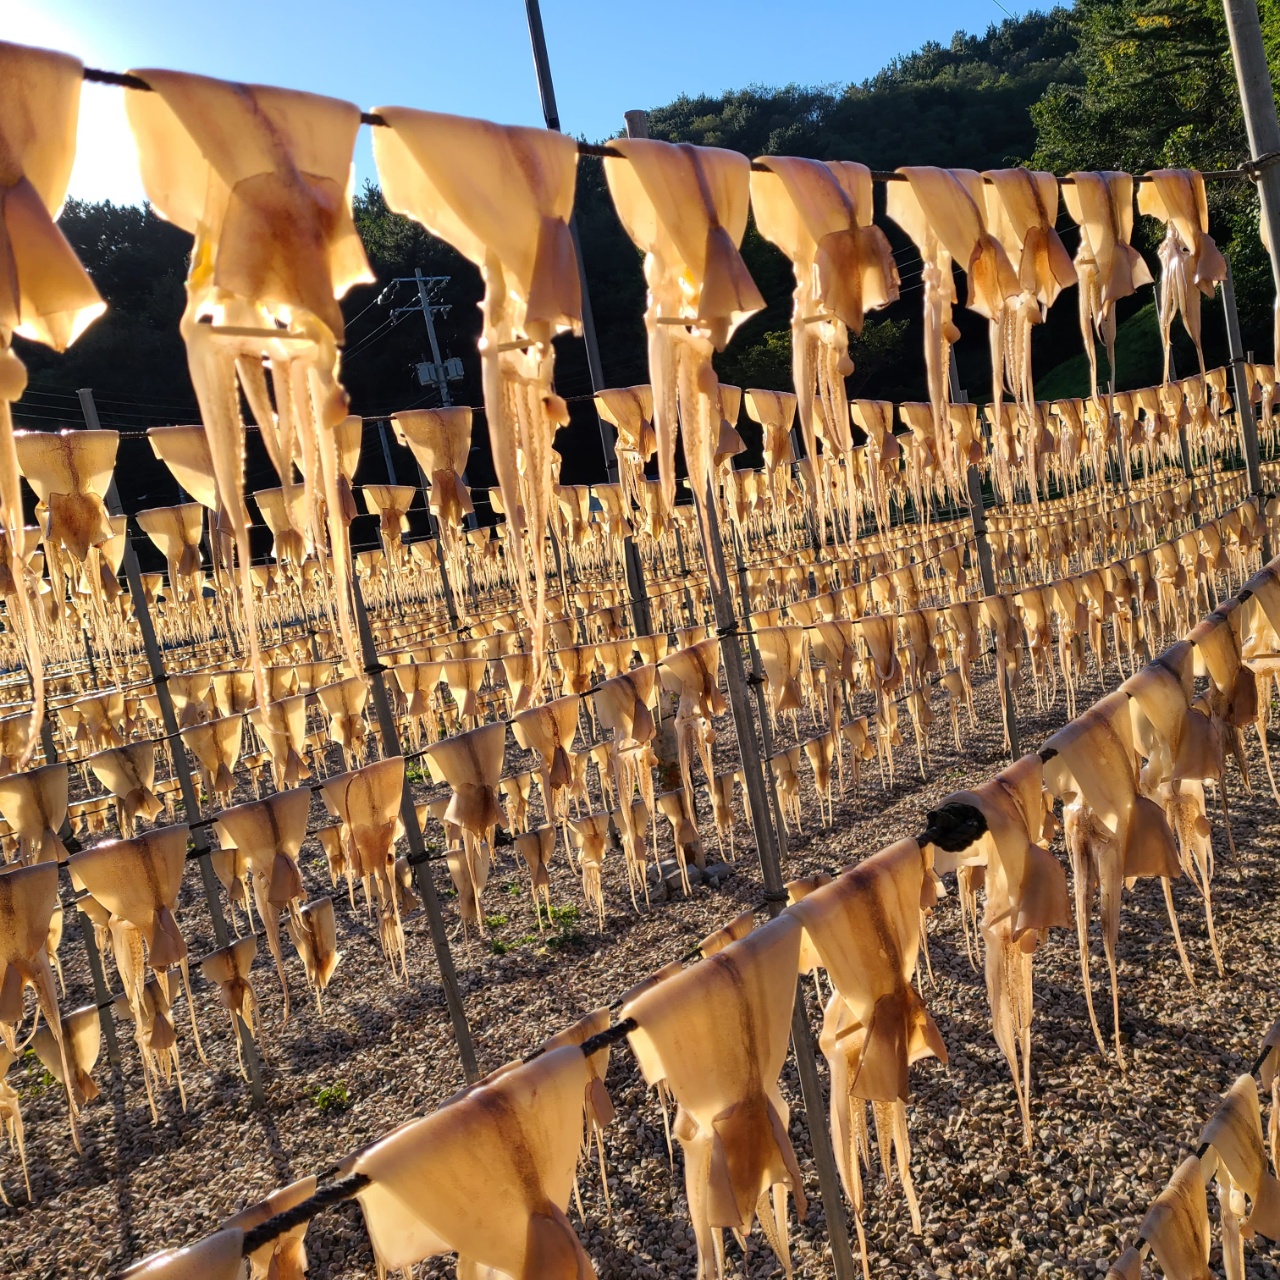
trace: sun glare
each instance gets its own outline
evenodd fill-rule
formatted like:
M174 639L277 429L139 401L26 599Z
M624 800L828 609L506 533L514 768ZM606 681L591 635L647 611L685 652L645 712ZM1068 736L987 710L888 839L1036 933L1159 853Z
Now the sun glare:
M136 154L124 111L123 93L115 87L86 84L82 93L76 159L70 182L69 195L86 200L111 200L121 203L141 203L144 197L138 172ZM0 9L0 39L65 51L92 65L105 59L95 49L91 29L81 29L23 0L8 0Z

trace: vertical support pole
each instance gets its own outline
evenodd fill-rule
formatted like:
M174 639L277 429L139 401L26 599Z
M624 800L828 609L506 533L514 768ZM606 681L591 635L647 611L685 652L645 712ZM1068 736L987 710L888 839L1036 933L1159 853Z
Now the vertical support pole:
M459 625L459 617L456 606L456 602L449 578L444 550L439 530L440 526L437 520L437 533L434 539L436 557L440 574L445 606L450 627L456 631Z
M1202 518L1200 497L1196 489L1194 466L1185 424L1180 424L1178 428L1178 435L1182 469L1184 476L1190 484L1190 495L1193 507L1198 518Z
M1265 518L1265 502L1260 469L1260 449L1256 422L1250 397L1231 266L1228 259L1226 276L1223 282L1223 302L1226 319L1235 408L1243 439L1243 450L1246 464L1250 494L1255 499L1262 528L1262 558L1265 565L1271 558L1271 541ZM1274 121L1275 115L1273 106L1271 115Z
M1195 485L1194 463L1185 424L1179 422L1178 433L1180 459L1184 477L1188 481L1190 497L1196 524L1204 519L1201 499ZM1178 377L1173 352L1169 352L1169 379L1176 381Z
M670 518L676 546L682 581L684 602L687 615L687 626L692 627L697 624L697 616L693 599L689 585L690 575L680 526L673 511Z
M558 133L561 129L540 9L539 0L526 0L526 10L535 70L546 127ZM592 390L597 393L606 387L583 256L575 216L571 215L568 223L580 282L583 335ZM634 630L637 636L652 634L652 626L641 561L632 534L624 537L624 562ZM619 473L614 443L604 420L597 411L597 422L609 483L618 483ZM628 112L628 135L632 137L630 116ZM647 117L643 136L647 136Z
M448 1009L466 1080L472 1084L479 1076L476 1055L427 858L426 850L407 780L402 792L400 814L408 842L417 885L422 897ZM357 627L375 709L384 758L403 755L383 675L385 668L380 662L358 578L353 572L351 582Z
M201 815L189 766L167 682L168 678L143 588L136 555L130 538L126 532L123 565L156 692L166 736L172 744L172 755L188 823L199 822ZM207 828L199 826L190 830L218 948L228 946L230 938L218 893L217 881L208 855L211 851ZM254 1040L240 1020L235 1020L254 1102L260 1106L265 1104L258 1053ZM113 515L123 514L113 476L107 495L107 505Z
M535 70L546 127L555 132L561 131L539 0L526 0L526 12ZM580 242L575 217L570 216L569 225L581 287L583 335L593 391L602 390L605 384ZM602 445L611 480L617 480L617 465L611 441L601 420L599 424Z
M967 483L971 521L984 596L998 595L993 556L988 535L983 499L981 474L976 464L970 464L967 470ZM998 676L1002 685L1002 703L1004 710L1004 726L1010 745L1011 759L1016 761L1021 756L1019 735L1014 706L1013 693L1004 664L999 664ZM949 370L951 398L958 403L967 402L967 393L961 390L955 362L951 361Z
M780 913L786 901L779 850L782 828L774 823L767 795L764 768L753 722L746 675L733 608L713 491L694 497L705 504L707 542L703 548L711 578L725 584L725 589L711 591L729 698L753 823L768 909L773 918ZM835 1280L854 1280L855 1271L837 1170L828 1127L826 1107L816 1061L816 1049L801 983L797 985L792 1021L792 1043L832 1251Z
M378 419L377 426L383 457L388 479L388 484L393 486L398 483L393 460L389 445L386 419Z
M1277 116L1272 79L1262 35L1256 0L1223 0L1230 43L1252 160L1258 162L1257 183L1261 205L1263 238L1268 247L1275 283L1280 293L1280 169L1276 162L1280 147L1280 120Z
M83 630L82 633L84 641L85 652L88 664L90 676L96 688L98 684L98 676L93 654L91 639L87 630Z
M117 1073L122 1062L112 1009L108 1005L110 994L92 922L73 900L73 906L79 930L88 960L95 1002L98 1008L101 1029L106 1041L109 1064ZM59 761L48 712L40 725L45 764L49 765ZM58 836L65 843L73 837L69 820L65 818Z
M127 528L124 542L123 565L148 664L156 691L166 735L172 746L172 754L188 823L197 822L201 816L167 681L167 674L143 587L136 554ZM193 828L191 835L218 948L228 946L230 938L218 893L218 885L208 854L210 850L207 827ZM235 1019L254 1103L260 1106L265 1104L258 1053L255 1042L241 1021ZM89 429L101 429L91 387L76 391ZM113 474L105 502L111 515L124 515Z
M1123 439L1117 434L1116 452L1117 470L1121 488L1126 494L1131 490L1131 461L1128 449L1128 441ZM1113 406L1115 391L1115 381L1113 377L1108 383L1107 403L1109 416L1114 427L1115 414Z

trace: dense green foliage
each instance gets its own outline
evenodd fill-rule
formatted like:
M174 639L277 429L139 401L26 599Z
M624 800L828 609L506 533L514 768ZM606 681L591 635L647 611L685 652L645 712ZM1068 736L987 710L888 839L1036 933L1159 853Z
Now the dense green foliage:
M1073 61L1080 74L1077 82L1053 84L1031 111L1038 139L1032 163L1059 173L1088 168L1114 168L1137 172L1158 167L1193 167L1207 171L1236 167L1248 152L1221 0L1078 0L1069 18L1077 47ZM1251 183L1217 182L1210 189L1212 232L1232 263L1246 344L1270 350L1269 327L1274 292L1269 264L1258 237L1259 204ZM1280 18L1273 0L1262 0L1259 7L1273 66L1280 61ZM1134 238L1154 265L1154 249L1160 233L1154 221L1140 218ZM1212 350L1220 344L1221 323L1206 324L1206 338Z
M1078 0L1074 8L1034 13L900 57L869 80L841 88L753 87L719 96L686 96L650 112L651 136L766 153L857 159L881 170L908 163L987 168L1027 162L1061 173L1075 168L1232 167L1245 155L1245 141L1219 0ZM178 326L189 239L147 210L70 202L61 224L110 304L109 312L63 357L23 344L32 386L16 412L22 426L80 422L75 388L93 386L105 425L128 430L196 417ZM462 358L467 376L450 387L456 402L478 404L479 275L459 254L387 209L378 188L369 185L356 199L356 220L378 282L354 289L343 304L348 326L342 373L355 411L370 417L435 401L435 390L418 384L414 369L430 355L415 285L395 280L421 272L449 278L433 292L442 351ZM579 168L577 218L606 380L611 386L647 381L640 260L613 212L599 163L586 159ZM923 397L918 253L881 215L898 255L904 292L900 302L871 318L855 349L851 394L898 400ZM742 329L717 362L723 380L745 386L790 387L789 264L750 227L742 251L768 305ZM1215 234L1233 262L1247 344L1269 353L1272 288L1268 262L1258 243L1256 192L1244 183L1216 183L1210 192ZM558 343L557 383L571 405L574 423L560 441L566 482L600 479L603 467L583 343L568 336ZM1044 394L1079 394L1085 369L1073 290L1036 332L1034 352ZM1158 377L1149 290L1122 309L1120 385ZM129 441L125 501L174 501L177 491L141 441ZM985 322L961 310L958 361L962 382L980 399L989 379ZM483 417L477 414L470 480L491 483ZM1280 0L1262 0L1264 35L1280 63ZM269 464L250 436L249 489L275 484ZM1221 307L1205 306L1209 357L1221 358ZM360 480L382 480L386 470L381 449L370 440ZM1158 227L1142 218L1135 238L1154 266ZM410 457L391 445L398 480L412 478ZM1076 236L1065 213L1058 223L1071 249Z

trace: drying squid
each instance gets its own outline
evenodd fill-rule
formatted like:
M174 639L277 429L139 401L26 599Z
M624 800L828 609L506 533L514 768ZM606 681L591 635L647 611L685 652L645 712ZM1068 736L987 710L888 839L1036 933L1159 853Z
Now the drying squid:
M1228 264L1208 232L1209 222L1203 175L1193 170L1162 169L1148 172L1137 193L1138 211L1164 222L1167 232L1157 251L1160 262L1159 317L1164 354L1164 383L1170 382L1173 316L1180 314L1185 328L1195 346L1201 378L1205 376L1200 317L1201 297L1213 298L1217 285L1226 278Z
M852 448L844 380L855 370L849 354L849 335L861 336L866 311L883 307L899 297L898 273L886 235L872 224L871 170L854 162L825 162L791 157L762 157L750 178L752 207L760 232L790 259L796 282L791 323L793 378L807 457L817 463L814 418L820 414L826 451L839 458ZM817 486L819 541L824 541L824 485ZM844 494L848 519L853 520L853 493Z
M11 346L15 334L63 352L106 307L55 221L65 198L74 160L83 64L68 55L0 42L0 234L0 257L6 264L0 291L0 525L12 548L23 546L23 506L10 406L23 395L27 380L25 368ZM44 653L36 621L38 587L32 575L20 573L8 603L32 681L33 703L30 737L16 767L25 767L38 740L38 728L44 712Z
M305 896L297 859L305 837L311 794L307 788L298 788L223 810L213 823L223 849L236 848L246 860L258 915L262 921L284 996L284 1021L289 1020L290 996L284 969L279 927L280 913L291 913L296 902Z
M1133 177L1127 173L1109 172L1076 172L1069 175L1071 181L1062 185L1063 204L1082 230L1075 261L1080 290L1079 301L1081 329L1090 366L1092 396L1099 396L1095 339L1102 341L1107 351L1111 385L1116 383L1115 354L1116 317L1115 303L1153 280L1140 253L1129 244L1133 227Z
M581 331L581 290L568 221L573 209L577 156L573 139L550 130L503 126L459 117L392 107L379 111L388 127L377 130L373 149L389 207L420 222L480 267L486 286L480 347L486 413L495 468L513 543L512 571L530 628L536 673L540 676L545 653L546 599L545 533L552 512L552 441L557 430L568 423L567 403L553 389L554 351L551 340L559 333ZM535 578L533 597L522 565L527 552Z
M777 1084L787 1049L802 931L797 920L784 914L724 947L690 969L671 973L628 994L618 1015L637 1024L628 1038L648 1084L662 1084L679 1105L674 1131L685 1153L686 1192L697 1246L699 1280L724 1274L723 1229L732 1229L744 1243L757 1216L769 1242L788 1276L792 1273L787 1236L786 1194L790 1191L801 1219L807 1211L803 1182L787 1132L789 1109Z
M302 474L312 544L320 549L328 536L334 580L327 601L349 660L356 664L357 649L348 592L349 538L342 491L338 432L347 417L347 398L338 379L339 350L345 331L338 300L355 284L373 281L351 214L352 152L360 120L353 104L298 92L154 69L137 72L153 91L126 90L125 107L137 146L142 182L155 212L195 236L181 328L208 442L219 507L226 514L239 559L239 605L244 615L249 657L260 704L268 702L259 650L244 485L244 429L238 404L242 391L287 496L293 488L295 463Z
M668 516L675 506L675 452L677 420L683 432L684 453L706 547L712 546L707 504L715 500L710 480L722 413L720 386L712 364L713 352L723 350L740 323L765 305L738 251L748 216L750 166L746 156L722 149L625 138L612 144L622 155L604 160L605 177L624 228L644 254L648 301L645 313L662 502ZM715 589L726 590L714 563L708 566Z

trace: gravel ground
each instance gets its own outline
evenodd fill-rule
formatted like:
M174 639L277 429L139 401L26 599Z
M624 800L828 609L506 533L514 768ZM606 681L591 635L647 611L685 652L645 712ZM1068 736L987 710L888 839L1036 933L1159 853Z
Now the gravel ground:
M966 956L955 897L943 900L928 927L933 978L922 972L919 986L951 1052L948 1068L930 1059L913 1068L909 1120L924 1233L915 1237L900 1190L872 1172L866 1221L873 1274L937 1276L1089 1275L1103 1271L1195 1138L1222 1093L1248 1064L1280 1006L1274 993L1277 872L1270 850L1280 819L1268 789L1247 797L1233 772L1231 796L1238 857L1230 856L1218 822L1215 906L1226 979L1214 972L1199 898L1185 880L1173 888L1197 983L1192 990L1180 970L1158 884L1146 880L1125 896L1120 947L1121 1023L1129 1069L1099 1054L1087 1021L1074 934L1059 929L1036 956L1034 1150L1025 1151L1009 1072L990 1034L984 983ZM5 1156L0 1175L13 1207L0 1209L0 1271L18 1277L104 1275L156 1249L196 1239L237 1209L436 1106L463 1082L423 921L409 924L409 982L394 982L362 912L350 909L334 890L343 958L319 1014L289 942L285 943L294 1014L283 1027L280 986L263 945L252 975L261 1006L266 1108L254 1109L238 1072L229 1022L199 975L192 979L209 1066L195 1056L184 1001L175 1008L189 1106L183 1112L176 1087L159 1092L160 1124L152 1126L134 1044L122 1023L123 1078L99 1065L102 1096L83 1111L83 1157L70 1146L63 1096L29 1057L10 1070L25 1117L33 1201L26 1203L16 1152ZM562 848L553 868L553 899L564 918L538 936L524 870L509 848L499 849L484 903L495 920L489 938L453 941L482 1070L492 1069L621 991L760 898L760 880L744 822L739 822L736 871L720 885L632 912L621 853L605 862L607 924L599 934ZM602 1277L693 1276L695 1252L684 1199L681 1157L669 1165L660 1109L623 1046L613 1051L608 1081L618 1117L605 1136L613 1215L606 1213L595 1166L582 1170L583 1218L570 1214ZM1004 763L993 681L978 682L979 720L958 754L944 714L930 732L929 781L921 782L905 707L895 786L882 790L874 761L866 766L860 795L837 798L834 826L824 830L806 763L804 831L791 836L786 875L837 869L922 826L923 815L943 794L989 776ZM357 1206L349 1203L316 1219L308 1238L311 1278L375 1275ZM812 1208L791 1239L798 1276L832 1274L798 1084L789 1062L783 1084ZM1023 743L1032 748L1066 719L1063 698L1042 714L1024 689L1019 720ZM188 877L181 923L195 958L212 947L195 874ZM80 939L69 927L62 948L68 986L64 1011L90 999ZM730 1270L742 1276L782 1274L758 1231L748 1260L730 1243ZM1095 928L1093 986L1104 1034L1111 1033L1105 969ZM322 852L311 840L302 855L310 893L329 892ZM1260 1240L1248 1260L1249 1276L1276 1276L1275 1257ZM1115 666L1081 687L1079 707L1119 681ZM717 747L718 767L729 767L732 729L726 724ZM705 796L700 806L709 858L718 857ZM451 1262L421 1266L423 1276L452 1275ZM445 897L446 920L456 930L452 898ZM447 873L435 867L437 888L449 889ZM815 1028L821 1015L806 981ZM312 825L326 820L316 799Z

